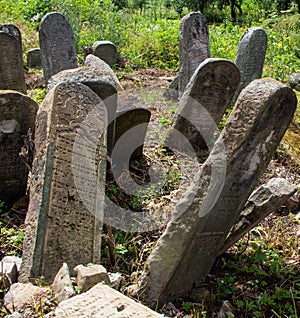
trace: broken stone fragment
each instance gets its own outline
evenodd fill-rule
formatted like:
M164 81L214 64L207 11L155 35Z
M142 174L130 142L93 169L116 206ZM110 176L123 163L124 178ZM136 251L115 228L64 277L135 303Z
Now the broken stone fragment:
M21 258L14 256L5 256L0 263L0 288L6 288L10 286L17 281L17 278L20 267L22 262Z

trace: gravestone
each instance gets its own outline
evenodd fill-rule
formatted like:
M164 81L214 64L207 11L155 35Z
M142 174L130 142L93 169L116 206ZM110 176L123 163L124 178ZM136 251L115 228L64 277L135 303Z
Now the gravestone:
M42 67L41 56L40 49L39 48L35 48L28 51L27 52L27 67L30 68L41 69Z
M107 109L108 120L107 143L107 152L111 155L114 140L115 130L115 121L117 106L117 91L115 83L113 79L109 73L105 73L98 69L91 67L79 67L79 68L68 70L62 71L57 74L53 75L49 80L47 86L48 91L52 88L59 83L66 82L77 82L86 85L91 89L103 100L105 105Z
M143 153L144 140L146 135L148 124L150 120L151 113L148 109L142 108L135 108L131 109L117 112L116 118L116 122L115 139L113 148L112 163L113 164L121 165L123 163L127 163L130 161L139 159L142 157Z
M14 36L0 30L0 89L5 90L14 90L26 94L26 89L24 73L22 53L19 40Z
M24 282L44 275L47 281L52 281L64 261L72 270L77 264L100 263L101 235L105 181L106 161L106 134L107 118L105 106L99 96L86 86L79 83L61 83L49 92L39 109L37 115L35 141L36 153L33 164L32 179L30 190L30 203L25 223L26 231L23 247L22 267L19 280Z
M0 90L0 163L0 200L10 205L19 200L26 192L27 179L28 171L24 164L19 157L19 153L24 143L22 139L22 135L26 135L29 128L34 131L36 113L38 108L36 103L29 97L18 92L10 91Z
M191 144L195 151L209 148L213 142L213 134L216 129L232 99L240 81L240 74L238 68L230 60L208 58L199 65L186 88L184 93L180 100L179 107L176 114L171 128L166 135L164 143L167 148L176 149L182 152L187 152Z
M196 175L191 185L179 201L166 229L148 258L146 266L140 282L140 295L151 305L161 304L196 288L203 282L210 270L231 228L237 221L247 199L255 188L261 175L266 168L292 119L297 103L296 97L292 89L272 79L268 78L253 81L241 93L229 118L226 125L215 144L208 158Z
M76 47L72 29L68 21L61 13L56 12L52 12L47 14L42 18L39 31L39 37L41 57L45 81L47 82L51 76L61 71L78 67L76 55Z
M15 37L18 41L19 47L19 51L22 52L22 40L21 33L17 26L16 26L12 24L5 24L0 26L0 31L5 32Z
M201 62L210 57L209 34L207 21L205 16L200 13L195 12L189 14L182 18L180 23L179 40L179 56L180 60L179 83L179 89L180 95L185 91L186 86Z
M115 63L117 50L115 44L109 41L97 41L93 44L92 48L93 54L101 59L107 63L110 67Z
M241 73L241 82L237 91L235 100L242 89L255 79L261 78L262 75L265 58L268 42L267 35L264 29L258 27L254 27L247 30L240 41L238 45L238 49L237 54L235 59L235 63L238 67Z

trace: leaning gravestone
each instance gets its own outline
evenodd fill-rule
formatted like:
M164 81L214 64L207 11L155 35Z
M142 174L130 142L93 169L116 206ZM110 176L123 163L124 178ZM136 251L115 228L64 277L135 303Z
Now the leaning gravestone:
M38 69L42 68L41 56L40 49L38 48L33 48L35 49L28 50L27 53L27 67L29 68L33 68Z
M77 83L60 83L48 93L37 114L35 141L36 153L33 164L32 179L30 190L30 203L25 223L26 227L26 233L23 248L23 258L20 276L20 281L25 281L43 276L49 281L53 279L63 262L65 262L73 269L77 264L100 263L101 235L105 181L106 159L106 128L107 124L106 109L101 99L90 89L84 85Z
M117 50L115 44L109 41L97 41L93 44L92 48L93 54L101 59L107 63L110 67L115 63Z
M240 82L240 72L233 62L223 59L217 59L209 58L200 64L195 72L186 88L184 93L180 101L178 110L171 128L167 134L164 142L165 146L171 149L176 149L182 152L186 152L191 143L195 151L202 149L207 149L212 141L213 135L225 111L229 105Z
M53 12L47 14L42 18L39 31L39 36L42 64L46 83L51 76L63 70L71 69L77 67L76 49L74 37L72 29L67 19L61 14L57 12Z
M148 259L147 264L140 283L140 296L153 305L164 303L168 300L197 288L206 277L217 257L231 228L236 222L242 209L270 160L292 119L297 103L296 97L292 89L272 79L263 79L254 81L245 88L240 95L226 125L215 144L209 157L196 175L194 180L177 205L171 220Z
M107 73L95 68L91 67L79 67L79 68L68 70L62 71L57 74L52 76L49 80L47 86L48 91L52 88L59 83L66 82L74 82L81 83L88 86L91 89L103 100L105 105L107 109L108 118L107 145L107 150L108 154L111 154L114 140L115 130L115 121L117 106L117 90L116 85L112 77L109 72Z
M179 70L179 91L181 95L183 93L190 79L201 62L210 57L209 36L208 26L207 21L205 16L200 13L193 12L183 17L180 23L179 44L180 72Z
M19 153L23 144L22 135L26 135L29 128L34 131L36 113L38 108L36 103L29 97L18 92L10 91L0 90L0 163L0 200L8 204L12 204L26 194L26 188L28 171L24 164L19 157Z
M254 27L247 30L240 41L238 45L238 49L237 54L235 59L235 63L238 67L241 73L241 82L239 87L236 93L236 99L241 90L245 87L251 82L255 79L261 78L262 74L268 42L267 35L264 29L258 27Z
M0 30L0 89L5 90L14 90L26 94L26 89L24 73L22 53L19 41L16 37Z

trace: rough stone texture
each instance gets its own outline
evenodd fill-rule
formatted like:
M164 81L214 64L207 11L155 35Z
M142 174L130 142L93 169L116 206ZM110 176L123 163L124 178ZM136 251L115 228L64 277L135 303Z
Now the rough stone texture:
M92 54L90 54L86 57L85 62L85 66L89 67L93 67L99 69L105 73L109 74L113 79L118 90L122 91L123 89L123 88L115 73L107 63L98 57Z
M4 303L7 308L12 312L14 311L18 311L22 306L28 302L33 302L34 297L38 296L39 295L45 294L47 289L32 285L31 283L26 284L18 283L14 283L10 288L10 289L4 298Z
M179 56L180 60L179 83L179 88L180 96L184 91L186 86L201 62L210 57L209 34L207 21L205 16L200 13L195 12L187 15L183 17L180 23L179 42Z
M106 139L107 115L104 103L93 91L86 86L78 83L61 83L49 92L39 109L37 115L35 140L36 154L33 163L30 202L25 222L26 228L26 233L23 245L23 259L19 281L23 282L29 279L44 276L48 281L52 281L64 261L72 268L81 263L96 263L100 261L101 235L105 181L106 161Z
M74 268L74 270L76 274L76 279L77 285L83 293L84 292L88 290L97 284L101 282L110 285L110 280L106 270L103 266L99 265L96 265L88 266L79 265Z
M64 262L62 266L55 277L53 282L51 286L54 292L55 298L60 302L71 297L75 295L75 291L73 288L69 270L68 265Z
M289 83L292 88L300 92L300 73L295 73L291 74L291 75L289 79Z
M28 171L24 164L19 157L20 150L24 143L22 139L22 135L26 135L29 128L34 132L35 121L37 109L37 104L29 97L15 91L10 91L0 90L0 173L0 200L5 202L10 205L19 200L26 192L26 188Z
M111 284L110 285L111 287L117 290L120 290L122 283L126 282L125 281L122 275L123 274L117 273L108 273Z
M97 41L93 44L92 48L93 54L98 57L104 61L111 67L115 62L117 50L115 44L109 41Z
M23 317L20 313L16 312L15 312L10 315L5 316L5 318L23 318Z
M44 78L46 82L53 75L63 70L70 69L78 67L76 53L76 49L74 37L72 29L67 19L60 13L56 12L52 12L47 14L42 18L39 31L39 37L41 56L42 63L44 74Z
M269 180L267 184L262 185L252 193L240 215L237 223L232 228L219 254L221 254L227 250L231 246L238 241L241 237L252 229L270 213L278 209L297 191L298 187L289 183L286 179L280 178L274 178Z
M16 26L12 24L5 24L0 26L0 31L4 32L13 36L17 39L19 46L19 51L22 52L22 40L21 33L17 26ZM23 55L21 58L23 59Z
M33 48L35 49L28 50L27 53L27 67L30 68L41 69L42 67L41 57L41 53L39 48Z
M21 258L14 256L6 256L1 260L0 265L0 289L2 289L6 288L10 286L17 281L18 273L19 270L22 262Z
M230 230L237 220L247 200L269 162L292 118L297 104L297 99L292 89L272 79L263 79L254 81L245 88L240 95L226 125L215 144L208 158L196 175L191 185L179 201L170 222L147 260L147 264L140 283L141 288L139 294L153 306L164 303L169 299L183 294L199 286L209 272Z
M130 160L134 160L142 158L143 153L144 140L146 134L149 121L150 121L151 113L149 110L142 108L135 108L133 109L117 112L116 122L115 139L112 156L112 164L122 165L124 163L129 163Z
M166 136L164 144L171 149L176 149L183 152L187 151L188 147L192 146L195 151L202 149L206 149L211 146L213 135L226 110L230 103L239 84L240 78L240 74L238 69L233 62L223 59L215 59L209 58L200 64L191 79L185 90L184 94L180 100L179 107L172 126Z
M157 313L137 302L127 297L106 285L100 283L95 286L85 293L64 301L59 304L55 311L55 315L50 315L50 317L58 317L63 318L76 317L80 318L82 317L105 318L148 318L161 317L163 316Z
M26 89L24 73L22 51L19 40L14 36L6 32L0 31L0 90L15 90L20 92L26 94Z
M237 91L236 94L235 100L243 88L247 86L251 82L255 79L259 79L262 75L265 58L268 42L267 34L263 28L254 27L247 30L240 41L238 45L238 49L237 54L235 59L235 63L238 67L241 73L241 82Z
M176 75L174 79L172 81L168 87L166 92L166 96L170 99L177 100L179 99L179 75Z
M117 89L114 81L112 77L109 73L105 73L101 70L91 67L79 67L79 68L68 70L63 71L55 75L50 78L47 85L47 89L49 90L59 83L66 82L75 82L83 84L87 86L95 92L103 101L106 107L108 116L108 125L109 123L107 134L107 150L108 154L111 154L114 140L115 136L115 122L117 106Z

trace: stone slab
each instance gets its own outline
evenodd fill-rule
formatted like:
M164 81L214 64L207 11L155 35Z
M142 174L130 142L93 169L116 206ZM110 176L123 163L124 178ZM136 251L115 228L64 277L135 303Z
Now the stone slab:
M115 44L109 41L97 41L93 44L92 48L93 54L101 59L107 63L110 67L115 63L117 50Z

